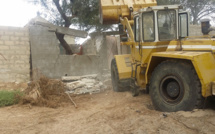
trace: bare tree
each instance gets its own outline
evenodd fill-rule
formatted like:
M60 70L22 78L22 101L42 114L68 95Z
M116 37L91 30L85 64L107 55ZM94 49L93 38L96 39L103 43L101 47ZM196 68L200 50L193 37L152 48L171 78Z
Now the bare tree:
M183 5L184 9L189 11L191 16L191 20L192 24L197 24L203 17L207 16L211 16L213 18L215 11L215 0L157 0L158 4L161 5L178 4L179 4Z
M34 3L38 3L43 6L43 11L37 14L41 15L46 18L53 23L57 25L69 28L70 26L74 26L82 30L88 31L92 29L99 31L103 31L109 29L110 29L114 26L110 25L103 25L99 23L99 0L36 0L37 2L32 2ZM70 55L73 54L72 50L64 39L64 35L62 34L56 33L56 35L61 44L64 48L66 52L66 54ZM35 0L31 0L34 1L36 1Z
M184 7L190 11L192 19L192 23L195 24L197 24L203 17L213 15L215 12L215 1L213 0L182 0L182 3Z

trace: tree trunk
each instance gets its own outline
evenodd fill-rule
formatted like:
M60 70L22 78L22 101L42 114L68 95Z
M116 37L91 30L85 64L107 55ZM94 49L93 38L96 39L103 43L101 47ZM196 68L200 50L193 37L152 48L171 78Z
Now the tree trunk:
M192 21L193 25L197 25L198 24L198 20L197 19L198 16L194 11L193 16L193 23Z
M56 35L61 44L65 50L67 55L72 55L73 53L70 47L66 41L64 39L64 34L62 34L56 33Z

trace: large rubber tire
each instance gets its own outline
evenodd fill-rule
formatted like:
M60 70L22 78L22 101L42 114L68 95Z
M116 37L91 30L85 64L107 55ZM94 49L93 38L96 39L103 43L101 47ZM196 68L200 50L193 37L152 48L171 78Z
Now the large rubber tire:
M112 86L114 91L119 92L128 91L129 89L129 84L130 86L129 81L130 80L119 80L118 69L117 67L115 57L113 60L112 58L111 67L111 72Z
M157 66L153 72L151 77L149 90L152 102L156 110L164 111L169 112L173 112L182 110L184 111L188 111L192 110L196 108L201 108L203 105L204 100L201 94L201 84L196 72L191 63L187 61L177 60L169 60L163 62Z

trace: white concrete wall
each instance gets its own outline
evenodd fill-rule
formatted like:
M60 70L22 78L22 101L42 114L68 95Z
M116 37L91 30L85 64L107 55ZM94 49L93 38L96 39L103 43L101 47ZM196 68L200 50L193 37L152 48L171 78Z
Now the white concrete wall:
M7 27L0 26L0 75L0 82L25 82L30 80L30 50L29 37L29 33L27 28Z

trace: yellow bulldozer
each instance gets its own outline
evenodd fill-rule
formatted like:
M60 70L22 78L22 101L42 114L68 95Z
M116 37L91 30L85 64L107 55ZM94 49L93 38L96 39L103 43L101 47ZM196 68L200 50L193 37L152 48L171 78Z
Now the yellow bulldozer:
M119 24L119 32L121 39L121 45L129 45L131 50L131 54L121 55L115 55L111 63L111 74L113 90L118 92L130 89L133 96L138 95L140 89L144 89L149 92L153 104L156 110L172 112L182 110L187 111L202 107L205 98L210 96L215 95L215 37L208 34L210 31L210 24L208 20L201 21L203 37L189 37L189 12L180 12L183 6L177 5L171 5L157 6L156 0L100 0L100 21L104 24Z

